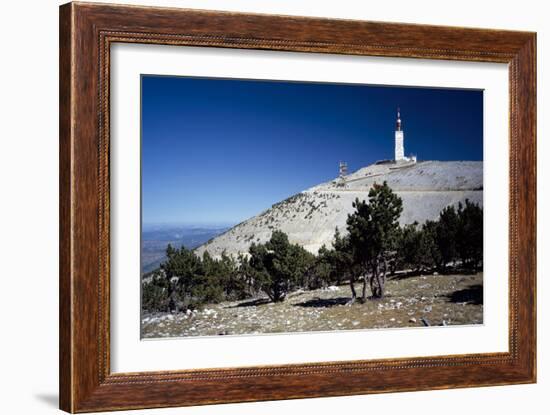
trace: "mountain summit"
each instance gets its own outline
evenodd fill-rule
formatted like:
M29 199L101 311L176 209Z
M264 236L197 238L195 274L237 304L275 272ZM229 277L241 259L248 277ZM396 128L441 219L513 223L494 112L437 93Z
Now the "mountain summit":
M298 244L315 254L322 245L331 246L336 226L345 234L347 215L353 212L352 202L357 198L364 200L368 199L368 192L375 183L381 184L385 181L403 201L403 211L400 219L401 225L417 222L421 224L428 220L437 219L441 210L450 205L456 205L466 199L483 206L483 161L428 161L412 162L381 161L360 169L348 175L341 174L338 178L318 185L303 191L275 204L263 212L239 224L197 248L195 252L200 256L207 250L213 257L219 257L224 251L229 255L247 254L249 246L252 242L265 243L271 236L273 230L281 230L288 235L290 242Z

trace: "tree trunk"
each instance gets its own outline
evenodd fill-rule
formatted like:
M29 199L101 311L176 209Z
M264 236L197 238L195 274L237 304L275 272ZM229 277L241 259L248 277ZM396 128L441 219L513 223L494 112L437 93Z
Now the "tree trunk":
M276 298L275 294L272 289L271 289L267 287L262 287L262 290L267 294L269 298L272 302L276 302Z
M354 303L356 299L357 295L356 296L356 291L354 287L355 278L352 276L350 276L349 282L352 295L352 297L350 301L347 303L350 305Z
M368 279L366 272L363 276L362 296L361 301L364 304L366 301L366 295L367 281L367 277Z
M379 297L382 298L384 297L384 293L386 280L387 270L388 264L386 259L384 257L384 266L382 274L380 278L379 289Z
M380 291L381 287L380 282L380 274L379 263L380 262L376 261L372 268L373 272L371 278L371 288L373 296L374 297L379 298L380 296Z
M174 282L173 284L169 279L168 286L168 298L167 311L170 312L175 311L176 307L176 303L175 299L176 289Z
M380 273L377 273L376 278L376 283L377 287L376 288L376 295L374 295L378 298L382 298L383 296L383 284L382 279Z
M272 301L277 302L282 302L285 300L286 294L287 291L282 287L276 286L273 291L274 300Z

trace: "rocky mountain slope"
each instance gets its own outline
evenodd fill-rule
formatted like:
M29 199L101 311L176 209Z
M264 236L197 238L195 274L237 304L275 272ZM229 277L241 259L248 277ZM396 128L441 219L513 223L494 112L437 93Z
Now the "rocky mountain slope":
M406 224L416 221L422 223L431 219L436 219L443 208L468 199L483 206L483 163L478 161L423 161L415 164L383 162L370 165L344 177L320 184L273 205L270 209L235 226L196 249L197 254L202 255L206 249L212 256L217 257L224 251L232 256L247 252L251 242L262 243L269 239L273 230L280 230L287 233L291 242L300 244L306 249L314 253L324 244L330 247L336 226L345 234L347 215L353 211L352 203L356 198L367 199L369 191L373 184L385 181L403 200L403 211L400 222Z

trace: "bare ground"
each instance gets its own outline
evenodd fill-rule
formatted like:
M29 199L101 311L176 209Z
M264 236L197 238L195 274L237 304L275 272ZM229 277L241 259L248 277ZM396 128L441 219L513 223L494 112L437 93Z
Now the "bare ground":
M386 296L382 299L370 299L364 304L358 303L347 305L350 299L350 287L346 285L316 290L294 292L282 303L270 303L264 298L208 305L196 312L178 313L151 313L142 315L142 338L149 338L252 334L387 328L483 324L483 272L472 275L429 275L390 279L386 286ZM355 287L360 293L360 284Z

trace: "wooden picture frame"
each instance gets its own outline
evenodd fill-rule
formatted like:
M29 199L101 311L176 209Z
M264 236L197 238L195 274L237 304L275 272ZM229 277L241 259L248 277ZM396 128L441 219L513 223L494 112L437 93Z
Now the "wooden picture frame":
M69 412L83 412L329 396L527 383L536 381L536 33L279 16L99 4L71 3L60 7L60 408ZM109 182L109 78L110 46L116 42L286 51L505 63L509 65L510 222L509 227L509 352L395 359L293 364L276 366L135 373L110 373Z

